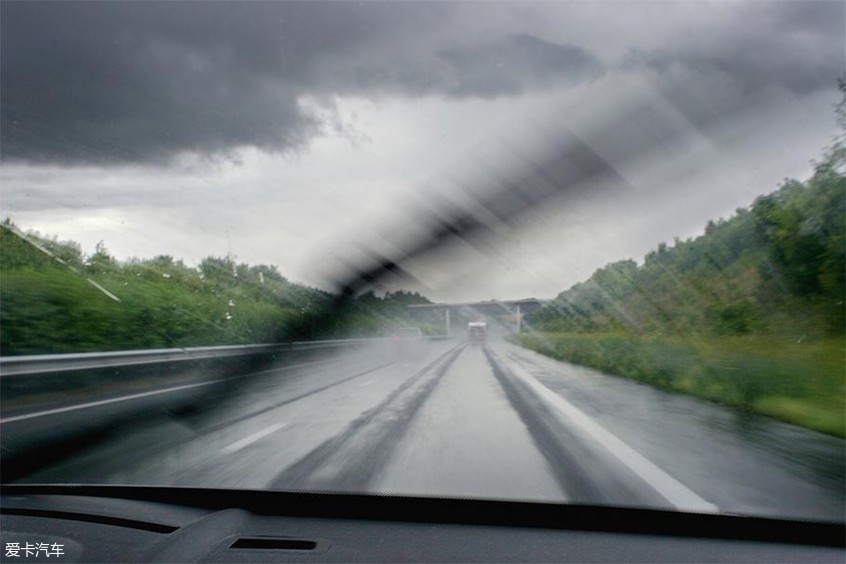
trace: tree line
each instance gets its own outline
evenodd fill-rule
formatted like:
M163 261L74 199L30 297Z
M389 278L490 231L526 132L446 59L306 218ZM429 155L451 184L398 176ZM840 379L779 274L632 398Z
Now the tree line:
M589 279L559 294L553 302L527 319L535 328L553 331L622 331L637 334L674 334L739 335L765 332L826 335L843 333L846 316L846 182L843 151L836 147L818 165L809 181L787 180L774 193L759 197L747 208L739 208L731 218L708 222L703 235L683 241L676 239L672 244L662 243L645 256L641 265L630 259L612 263L596 271Z
M85 254L78 243L21 231L8 218L0 226L0 355L39 354L257 343L359 336L381 336L393 326L415 324L432 333L438 328L405 308L406 304L428 302L422 295L400 290L380 296L368 292L335 313L333 294L286 280L274 265L238 263L232 256L204 258L195 268L166 254L147 259L116 260L101 241L91 254Z

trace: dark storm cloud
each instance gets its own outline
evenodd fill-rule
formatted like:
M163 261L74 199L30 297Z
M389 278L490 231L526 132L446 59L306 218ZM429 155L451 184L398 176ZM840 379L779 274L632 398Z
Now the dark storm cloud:
M421 52L407 51L385 57L375 56L365 63L355 62L345 69L336 69L334 83L345 91L365 94L382 92L397 93L409 96L433 94L456 98L495 98L501 96L517 95L527 91L562 85L572 85L601 76L605 71L603 64L595 57L580 47L558 44L527 34L514 34L499 38L494 41L483 41L446 48L432 46L432 50Z
M617 4L598 20L581 4L476 3L230 2L6 2L1 3L0 53L2 100L0 107L0 154L4 160L95 164L163 162L183 151L219 156L246 145L280 153L299 149L330 127L302 100L323 101L334 95L475 98L488 99L577 84L603 76L607 67L587 48L571 44L573 30L597 29L581 36L595 45L622 45L632 49L623 66L632 72L652 74L681 104L695 95L716 112L753 106L765 90L776 85L800 95L831 87L843 70L844 2L752 2L744 5L681 3L666 22L673 22L678 10L691 29L639 50L630 37L643 37L642 30L616 25L644 6ZM655 33L666 33L668 29L659 17ZM729 16L711 18L715 11Z
M633 49L625 64L630 68L645 67L654 70L671 86L683 86L678 82L699 79L703 82L694 84L694 88L704 87L706 98L709 82L712 90L723 90L733 87L750 102L765 89L779 86L799 95L832 88L844 71L844 52L846 48L846 3L839 1L807 1L788 2L755 2L739 6L732 16L718 25L702 25L688 43L681 43L647 51Z
M840 0L802 0L804 1L785 2L785 1L774 3L770 8L769 16L773 23L775 28L781 32L800 31L798 32L820 34L831 38L844 35L844 19L846 19L846 5ZM748 14L753 17L752 10Z
M324 51L344 48L344 35L333 29L311 30L296 9L282 14L277 5L257 4L245 11L226 4L175 3L145 4L117 2L3 4L2 28L2 145L4 157L77 162L143 161L165 157L179 151L220 152L240 144L282 149L298 146L317 130L319 123L297 106L309 60ZM303 49L303 39L313 39L314 48Z
M491 96L509 93L519 93L528 85L540 85L551 86L557 83L577 83L587 79L599 77L604 73L604 67L596 58L579 47L555 44L527 34L520 34L487 44L445 50L440 54L455 73L453 82L444 85L445 91L458 96Z
M3 159L43 162L92 163L162 161L182 151L219 155L241 145L282 152L299 148L321 131L321 120L301 106L302 96L391 94L495 97L587 78L602 73L601 64L584 50L523 35L452 46L419 38L449 22L450 8L441 4L405 4L398 6L344 3L140 3L114 2L2 3L2 104L0 129Z

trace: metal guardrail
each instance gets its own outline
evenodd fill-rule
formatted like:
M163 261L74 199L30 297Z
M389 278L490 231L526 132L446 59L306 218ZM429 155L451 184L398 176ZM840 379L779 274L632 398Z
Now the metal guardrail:
M179 418L181 413L197 413L210 408L219 400L237 392L236 388L214 390L213 385L223 385L231 378L240 386L242 377L265 372L255 372L255 367L266 368L286 356L321 357L320 349L339 351L381 342L389 349L393 338L379 338L312 341L287 343L121 351L93 353L0 357L0 386L3 447L0 452L4 480L11 481L77 450L87 437L97 437L102 431L140 418L165 416ZM430 337L426 340L443 340L451 337ZM278 359L264 358L272 355L278 355ZM253 366L253 358L262 361Z
M0 357L0 378L8 377L91 369L186 361L291 351L338 348L386 341L391 338L360 338L352 339L308 341L285 343L158 349L43 355L33 355L6 357ZM440 340L450 338L447 336L427 337L428 340Z

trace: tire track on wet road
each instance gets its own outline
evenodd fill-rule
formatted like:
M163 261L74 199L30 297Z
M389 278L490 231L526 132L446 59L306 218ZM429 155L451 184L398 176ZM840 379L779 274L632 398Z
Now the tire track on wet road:
M394 449L406 432L410 423L437 385L450 366L467 345L462 343L452 348L421 369L376 406L365 412L348 426L345 431L321 444L300 460L281 472L277 478L268 486L272 489L300 489L366 492L389 459Z
M273 410L303 399L327 390L395 364L395 362L391 361L368 368L336 381L272 404L261 409L244 414L238 417L209 426L201 429L197 434L208 434L251 418L253 418Z

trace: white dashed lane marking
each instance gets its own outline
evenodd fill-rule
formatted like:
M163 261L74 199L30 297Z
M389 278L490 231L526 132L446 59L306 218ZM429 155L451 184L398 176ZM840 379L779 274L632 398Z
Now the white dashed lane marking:
M234 453L275 432L287 426L287 423L276 423L228 445L222 449L223 452L230 453Z

